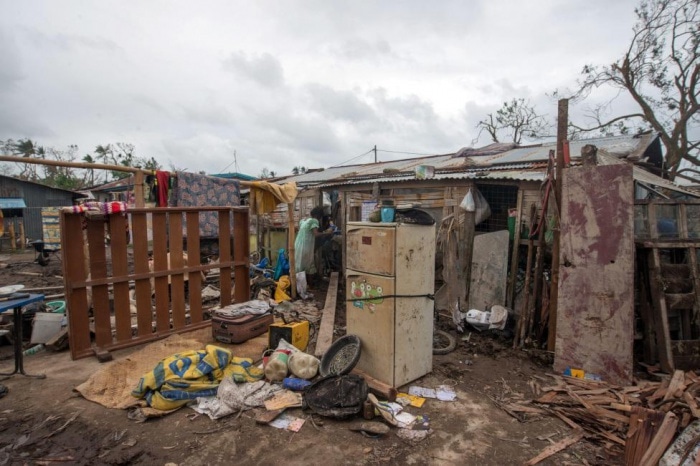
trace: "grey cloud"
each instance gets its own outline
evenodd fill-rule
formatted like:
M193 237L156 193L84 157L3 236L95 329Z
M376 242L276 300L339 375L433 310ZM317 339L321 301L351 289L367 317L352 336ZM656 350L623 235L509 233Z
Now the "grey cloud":
M412 120L423 123L435 121L438 117L434 110L433 106L429 102L421 100L417 95L410 95L403 97L389 97L386 89L380 88L369 92L378 107L388 110L394 114L408 120Z
M342 58L349 60L381 60L397 58L399 57L392 49L391 45L385 40L381 39L373 41L369 41L362 38L352 38L335 47L331 47L331 52Z
M264 53L258 56L248 57L246 53L240 51L231 54L223 63L224 69L251 80L265 87L277 87L284 84L284 75L283 68L278 60L268 53Z
M38 48L57 48L66 51L81 47L88 48L103 52L108 51L110 52L121 51L121 48L113 41L97 36L86 36L75 34L58 33L52 34L48 34L40 30L24 28L23 32L28 42L33 44Z
M312 83L304 86L305 94L310 107L325 117L337 120L344 120L353 123L357 123L365 121L371 121L376 119L372 107L358 97L357 94L350 91L340 91L324 85L316 83Z
M225 126L233 124L234 122L233 114L226 108L217 104L209 103L196 106L192 105L188 106L182 106L186 120L198 123L202 123L213 126Z
M15 41L10 35L0 31L0 92L7 90L23 78L22 64L20 57L21 56Z

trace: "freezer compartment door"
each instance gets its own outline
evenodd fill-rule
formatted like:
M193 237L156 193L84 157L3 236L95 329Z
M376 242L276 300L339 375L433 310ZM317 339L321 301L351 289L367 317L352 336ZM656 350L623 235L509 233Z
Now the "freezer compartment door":
M389 276L395 276L395 252L396 228L392 226L382 227L356 226L348 225L346 233L346 268L354 270L374 274Z
M395 284L394 280L389 277L367 274L347 270L346 280L347 312L347 333L357 335L361 341L361 356L357 367L371 376L383 382L393 386L394 382L395 320L395 298L383 298L394 294Z

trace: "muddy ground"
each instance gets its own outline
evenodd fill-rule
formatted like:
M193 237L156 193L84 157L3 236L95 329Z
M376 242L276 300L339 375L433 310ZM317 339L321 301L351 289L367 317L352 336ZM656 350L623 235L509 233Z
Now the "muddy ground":
M9 464L145 464L209 465L218 464L453 464L497 465L520 464L535 456L549 445L567 436L571 429L556 418L544 417L522 423L500 408L501 404L535 397L527 384L532 380L546 381L551 370L547 357L511 349L508 341L497 336L472 333L469 341L459 341L458 349L447 355L434 357L433 372L411 384L432 388L442 384L454 385L458 401L446 402L428 400L422 408L406 408L410 413L428 415L431 430L425 439L418 441L402 439L395 428L382 438L369 438L348 429L363 420L359 417L344 421L316 417L297 409L290 413L308 419L298 434L256 424L250 412L213 421L186 407L164 417L140 423L128 419L126 411L105 408L83 398L73 389L103 366L93 358L72 361L68 352L41 352L25 358L25 367L28 373L46 373L46 379L31 379L16 375L2 382L10 391L0 400L0 465ZM47 295L62 293L51 288L62 286L60 262L52 259L45 268L33 262L34 253L10 254L4 253L6 266L0 270L0 285L23 284L28 288L44 288ZM539 464L621 464L620 451L583 440ZM4 338L0 350L0 373L13 368L11 345ZM336 322L338 334L344 334L344 300L339 296ZM316 293L317 304L323 308L326 283ZM126 358L134 349L114 352L115 359ZM447 319L438 321L440 328L451 329Z

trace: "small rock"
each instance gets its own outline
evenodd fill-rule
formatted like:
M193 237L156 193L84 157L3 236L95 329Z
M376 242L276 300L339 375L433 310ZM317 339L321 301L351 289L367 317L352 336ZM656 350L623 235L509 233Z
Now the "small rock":
M373 448L372 447L368 447L363 450L364 455L365 454L368 454L372 452L373 450Z

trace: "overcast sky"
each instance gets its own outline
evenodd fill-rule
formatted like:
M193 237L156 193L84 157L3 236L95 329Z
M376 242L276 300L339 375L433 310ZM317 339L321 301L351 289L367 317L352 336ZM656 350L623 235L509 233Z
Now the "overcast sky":
M630 40L637 0L548 0L264 1L34 1L0 0L0 139L30 138L42 145L63 149L78 144L80 157L94 151L95 145L122 142L135 144L137 157L154 157L164 168L213 173L237 171L256 176L265 168L286 175L296 166L319 168L341 164L377 146L379 161L413 157L399 152L434 154L450 153L467 146L482 146L491 142L484 136L475 143L477 121L512 98L526 98L554 121L557 102L546 95L556 89L573 88L584 64L609 64L621 56ZM569 109L574 120L593 99L606 97L600 93ZM619 100L615 114L624 111L627 104ZM371 153L352 162L372 162Z

